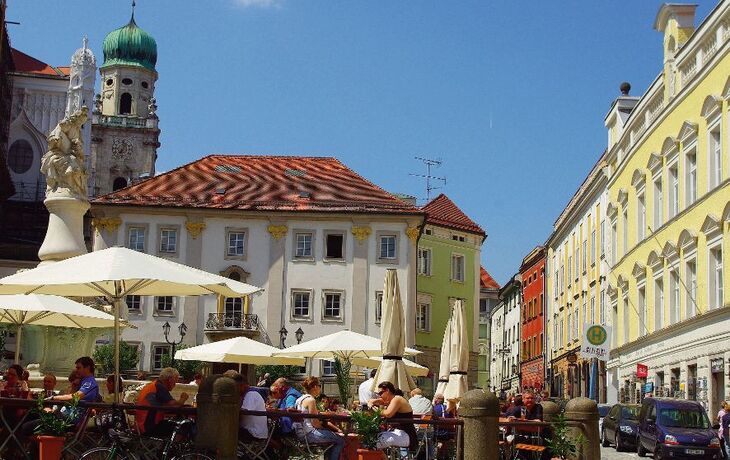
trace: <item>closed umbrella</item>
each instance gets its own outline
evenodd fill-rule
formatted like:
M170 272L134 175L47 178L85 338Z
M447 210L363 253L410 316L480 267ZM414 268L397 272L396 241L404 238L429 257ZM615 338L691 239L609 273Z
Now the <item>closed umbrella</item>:
M0 294L50 294L74 297L105 297L114 307L115 372L119 374L119 320L125 297L129 295L170 296L191 296L217 294L229 297L242 297L261 290L256 287L168 260L122 247L113 247L41 266L0 279ZM115 400L118 394L115 390Z
M384 285L381 324L382 348L382 355L383 359L374 380L374 389L381 382L388 381L404 392L408 392L416 387L414 380L409 374L402 360L405 350L405 322L396 269L387 269Z
M467 324L462 300L459 299L455 301L452 319L452 330L450 348L450 365L448 382L444 391L444 396L446 400L457 399L467 392L468 388L467 378L467 374L469 359L469 345Z
M300 366L304 364L304 358L276 357L272 354L279 349L263 343L244 337L235 337L230 339L218 341L176 351L174 359L181 360L262 365L296 365Z
M442 343L439 366L438 381L435 394L443 394L446 388L448 381L450 369L451 337L452 321L450 317L447 322Z
M84 329L89 328L110 328L114 326L114 317L108 314L78 302L60 296L33 294L29 295L0 295L0 323L12 324L16 326L16 340L15 363L19 362L20 350L23 326L28 325L67 327Z

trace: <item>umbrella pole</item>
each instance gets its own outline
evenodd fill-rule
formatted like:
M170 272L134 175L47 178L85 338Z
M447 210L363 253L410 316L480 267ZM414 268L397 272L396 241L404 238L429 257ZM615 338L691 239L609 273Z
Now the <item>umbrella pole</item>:
M16 336L16 348L15 353L14 364L19 364L20 351L22 332L22 324L17 325Z
M114 403L119 404L119 392L120 390L119 386L120 364L120 324L119 320L121 299L118 295L116 295L113 302L114 314L114 366L115 370L114 387L115 392L114 395Z

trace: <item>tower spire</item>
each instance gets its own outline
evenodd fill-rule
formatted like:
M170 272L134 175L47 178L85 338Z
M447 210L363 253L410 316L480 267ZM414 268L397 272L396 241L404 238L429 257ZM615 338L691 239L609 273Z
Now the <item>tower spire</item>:
M131 5L132 7L131 22L134 22L134 16L136 4L135 0L132 0L132 4Z

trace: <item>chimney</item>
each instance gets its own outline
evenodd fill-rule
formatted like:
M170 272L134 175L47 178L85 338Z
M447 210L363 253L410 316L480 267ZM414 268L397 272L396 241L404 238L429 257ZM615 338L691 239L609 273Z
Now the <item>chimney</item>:
M609 150L617 143L623 132L626 121L639 100L639 97L634 96L630 96L631 85L627 82L622 82L619 88L621 95L616 98L604 120L604 124L608 131L608 148Z
M677 50L681 48L688 40L695 30L694 23L695 15L697 4L688 4L664 3L660 8L655 19L654 28L658 31L664 33L664 62L673 59Z

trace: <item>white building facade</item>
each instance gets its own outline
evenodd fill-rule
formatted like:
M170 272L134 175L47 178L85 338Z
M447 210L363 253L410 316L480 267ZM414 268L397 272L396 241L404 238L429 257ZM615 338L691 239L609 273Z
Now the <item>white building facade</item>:
M502 351L504 348L504 312L505 304L500 301L489 313L489 324L490 330L488 347L490 351L488 357L489 372L488 387L491 391L498 393L501 389L503 362Z

